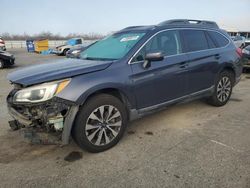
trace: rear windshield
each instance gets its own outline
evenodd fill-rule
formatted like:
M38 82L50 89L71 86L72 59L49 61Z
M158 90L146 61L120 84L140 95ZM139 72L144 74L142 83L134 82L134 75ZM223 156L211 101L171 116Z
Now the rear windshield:
M80 54L80 58L82 59L95 60L116 60L120 59L125 56L134 45L143 37L145 33L119 33L110 36L99 41L91 46Z

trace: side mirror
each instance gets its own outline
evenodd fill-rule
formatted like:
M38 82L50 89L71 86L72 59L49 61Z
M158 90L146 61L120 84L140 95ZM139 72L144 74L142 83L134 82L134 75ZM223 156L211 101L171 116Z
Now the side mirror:
M155 53L150 53L146 54L144 64L143 62L143 66L145 69L150 67L151 66L151 62L158 61L162 61L164 58L164 56L162 52L157 52Z
M145 59L145 60L152 61L162 61L164 58L164 56L162 52L158 52L154 53L150 53L146 54Z

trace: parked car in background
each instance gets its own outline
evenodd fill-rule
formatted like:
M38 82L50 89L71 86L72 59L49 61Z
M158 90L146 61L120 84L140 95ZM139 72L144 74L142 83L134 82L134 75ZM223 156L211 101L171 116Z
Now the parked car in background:
M14 61L15 61L14 55L11 54L7 52L3 51L0 50L0 69L7 67L9 67L13 65L14 65Z
M249 45L242 50L243 58L245 58L245 61L244 68L250 68L250 45Z
M56 47L56 49L55 53L58 55L66 55L67 51L71 49L73 47L77 47L83 44L83 39L81 38L71 38L73 39L69 39L66 43L67 44L61 45Z
M67 144L71 135L80 147L91 152L100 152L108 149L116 145L123 135L129 121L159 110L173 104L199 98L205 98L209 104L216 106L223 106L229 101L233 88L239 81L242 72L241 49L237 49L227 33L219 28L215 22L198 20L168 20L157 25L151 26L137 26L129 27L117 32L94 44L82 52L79 59L62 59L56 62L24 68L11 73L7 77L13 85L13 89L9 94L7 98L9 113L15 119L10 122L10 126L16 129L26 127L35 131L44 132L61 136L62 144Z
M245 46L249 46L250 44L250 35L248 39L247 37L245 41Z
M86 44L82 44L82 45L78 47L74 47L67 51L66 56L68 58L78 58L80 57L80 53L82 52L89 47L95 43L97 42L92 42L94 43Z
M228 31L229 35L232 36L237 36L237 35L241 36L245 38L245 46L243 47L250 45L250 31Z
M250 61L250 45L246 46L242 51L244 59L245 58L249 59Z
M243 48L245 45L245 37L243 37L238 35L236 36L231 37L234 42L235 46L239 48Z
M0 37L0 50L5 51L6 51L5 41Z

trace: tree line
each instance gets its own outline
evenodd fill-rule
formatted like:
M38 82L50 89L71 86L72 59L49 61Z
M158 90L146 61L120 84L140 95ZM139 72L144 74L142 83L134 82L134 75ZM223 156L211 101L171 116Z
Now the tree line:
M27 39L36 40L41 39L58 40L66 40L72 38L83 38L86 40L97 40L102 38L106 36L96 33L81 34L73 33L69 33L68 35L64 36L60 34L54 34L48 31L49 32L43 32L36 34L31 35L26 33L20 34L16 34L4 33L0 34L0 38L1 37L5 40L29 40Z

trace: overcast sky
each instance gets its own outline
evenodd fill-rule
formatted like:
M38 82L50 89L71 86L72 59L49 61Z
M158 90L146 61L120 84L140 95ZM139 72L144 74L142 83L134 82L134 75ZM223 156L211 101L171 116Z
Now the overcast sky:
M38 33L44 31L49 31L53 33L59 33L63 35L70 33L91 33L91 32L104 34L121 29L128 26L135 25L145 25L156 24L164 20L180 18L199 19L214 20L223 28L233 30L245 30L250 31L250 0L174 0L0 0L0 33L8 32L12 34L21 34L25 32L29 34Z

